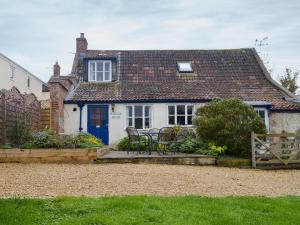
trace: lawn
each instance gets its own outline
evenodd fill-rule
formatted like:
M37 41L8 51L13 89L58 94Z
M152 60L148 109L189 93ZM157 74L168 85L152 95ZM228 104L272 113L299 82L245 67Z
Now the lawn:
M81 198L67 197L63 197L48 199L0 199L0 224L7 225L44 225L48 224L73 225L105 225L120 224L124 225L153 224L183 225L218 224L241 224L245 225L250 224L276 224L280 225L287 224L293 225L300 224L300 197L281 197L277 198L255 197L228 197L216 198L189 196L183 197L161 197L129 196L127 197L113 197L93 198L79 197Z

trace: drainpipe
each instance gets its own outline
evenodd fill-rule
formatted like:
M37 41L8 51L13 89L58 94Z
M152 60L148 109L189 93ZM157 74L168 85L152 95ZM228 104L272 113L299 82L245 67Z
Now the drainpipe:
M79 127L79 132L82 132L83 128L82 127L82 108L84 107L84 103L78 103L80 116Z

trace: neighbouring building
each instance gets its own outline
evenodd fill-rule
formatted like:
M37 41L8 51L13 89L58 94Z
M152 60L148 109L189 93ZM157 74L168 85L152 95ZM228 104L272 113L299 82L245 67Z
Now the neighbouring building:
M86 38L83 33L76 40L76 52L72 68L72 73L68 76L60 76L58 63L54 67L54 74L49 83L51 98L53 124L57 131L70 134L82 131L87 131L102 139L105 144L113 144L126 135L125 128L131 126L140 129L158 128L177 125L191 126L195 110L213 99L238 98L251 105L264 120L267 128L271 132L294 131L300 128L300 107L298 98L285 89L272 79L255 50L251 48L219 50L89 50Z
M1 76L0 89L10 89L15 86L21 93L28 93L26 94L32 93L36 96L38 100L46 100L50 98L48 88L46 84L36 76L6 56L0 53L0 74Z

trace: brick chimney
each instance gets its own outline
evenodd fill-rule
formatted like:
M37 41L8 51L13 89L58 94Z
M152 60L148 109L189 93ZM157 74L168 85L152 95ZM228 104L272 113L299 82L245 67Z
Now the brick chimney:
M60 67L58 63L58 62L57 60L53 67L53 76L56 77L60 77Z
M84 33L80 33L80 37L76 38L76 53L85 53L87 51L88 43L84 35Z
M72 81L69 81L68 76L61 76L60 71L60 67L57 61L53 66L53 75L48 82L48 85L50 93L50 97L51 117L51 127L55 132L60 133L64 132L64 99L72 85Z

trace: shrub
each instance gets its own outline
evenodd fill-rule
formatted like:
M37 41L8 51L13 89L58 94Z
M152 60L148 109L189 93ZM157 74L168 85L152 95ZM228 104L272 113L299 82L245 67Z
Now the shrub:
M210 144L208 145L210 150L212 153L212 154L217 156L224 155L226 150L227 150L227 146L216 146L216 145L212 143L208 143Z
M195 123L198 136L209 142L211 142L219 146L227 146L227 154L239 157L250 157L251 153L251 131L258 133L266 133L265 125L263 121L256 113L252 107L245 104L241 101L237 99L227 99L222 101L216 100L211 102L204 106L199 108L196 114Z
M45 129L45 130L38 132L37 133L33 135L32 146L32 147L41 148L57 148L61 147L59 135L54 132L53 130L49 129Z
M198 138L191 137L187 137L187 138L179 142L174 142L176 143L171 144L170 148L182 153L198 153L203 151L204 149L205 153L208 149L208 147L206 143L202 140Z
M98 147L102 147L103 145L102 141L97 138L91 134L84 132L82 132L80 133L74 137L73 142L75 146L76 147L83 148Z
M117 149L120 151L127 151L128 149L128 141L129 141L128 137L124 137L126 138L122 138L117 145ZM143 151L146 151L147 149L147 138L143 136L139 137L141 138L141 143L140 147L141 149L139 150ZM129 149L133 151L137 150L137 145L135 144L136 145L131 145L131 149Z
M19 116L21 117L15 119L13 128L12 129L12 143L18 146L19 146L24 143L29 141L33 138L32 137L30 130L30 127L27 121L29 121L29 117L30 115L26 113L23 114Z

